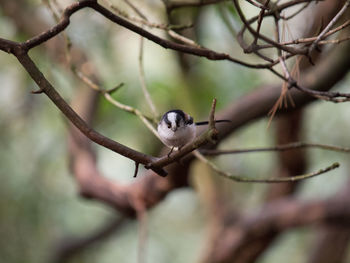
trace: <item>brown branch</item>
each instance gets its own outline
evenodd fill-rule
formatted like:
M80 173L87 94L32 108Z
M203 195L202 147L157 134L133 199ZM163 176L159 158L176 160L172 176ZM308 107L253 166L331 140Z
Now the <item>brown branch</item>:
M171 13L174 10L179 8L194 7L199 7L207 5L216 4L222 2L227 1L229 0L209 0L201 1L203 0L197 1L167 1L163 0L164 5L165 4L167 11L167 13Z
M194 26L192 25L180 25L164 24L160 24L152 22L150 22L143 14L143 18L140 19L140 18L129 15L128 13L120 9L116 6L109 0L104 0L108 5L111 9L119 15L127 19L128 20L138 23L151 28L154 28L166 30L176 29L179 30L186 29L192 27ZM138 8L136 13L141 13L139 9ZM126 3L130 3L129 1ZM135 6L132 7L136 8Z
M162 200L172 189L186 186L186 171L185 167L169 167L168 171L173 174L182 174L182 177L178 177L170 176L165 179L160 177L161 180L157 180L158 176L155 176L150 170L143 174L129 186L121 185L114 181L107 179L97 170L96 157L91 146L91 141L86 137L77 129L73 127L69 129L69 143L68 143L70 167L75 180L82 196L94 199L116 209L120 212L131 217L135 215L135 209L133 205L130 201L132 192L136 192L143 200L145 206L149 208ZM5 9L6 11L10 10L9 16L13 18L18 27L28 35L32 35L36 34L38 30L42 31L42 28L34 27L30 26L29 22L39 25L45 29L45 23L40 18L31 16L27 17L29 7L22 1L12 1L1 1L2 5L10 4L12 8ZM91 89L81 88L76 96L77 100L73 102L73 107L84 120L91 126L94 113L96 110L98 99L98 93ZM46 50L57 63L64 62L60 56L63 52L62 47L65 46L61 39L55 39L54 45L45 45ZM72 62L75 66L79 66L85 62L83 51L75 47ZM100 82L95 70L94 69L89 77L94 80L96 84ZM105 91L109 94L116 90L118 87ZM18 14L21 19L18 19ZM25 13L23 8L25 6ZM9 42L14 44L16 42Z
M154 162L156 158L139 152L132 149L108 138L97 132L88 126L84 120L80 118L80 117L65 101L48 81L43 75L34 63L26 53L24 53L20 45L16 44L18 45L14 49L14 54L19 61L32 78L40 88L52 101L69 120L87 137L91 140L100 145L105 147L134 161L145 165ZM165 176L166 172L159 167L158 168L154 168L155 172L161 174L159 175Z
M147 168L152 168L150 169L162 167L179 160L183 157L189 153L202 146L210 142L216 141L218 134L218 132L215 127L214 117L216 104L216 99L214 99L212 103L211 112L210 110L209 117L209 121L208 130L199 136L192 142L188 144L181 148L181 150L176 152L170 156L166 155L165 155L157 160L154 161L145 166Z
M346 226L334 224L323 224L317 227L315 246L311 249L311 253L308 253L308 259L304 262L313 263L323 263L336 262L343 263L347 262L347 252L348 246L350 239L350 228Z
M51 262L57 263L61 263L66 262L72 257L93 245L109 237L119 230L125 223L126 219L122 217L111 221L105 224L99 229L88 235L84 237L66 237L63 239L56 245L57 247Z
M83 194L105 202L110 205L127 214L134 211L127 198L128 192L131 189L139 191L147 203L147 207L150 207L157 203L170 191L175 188L186 185L186 175L182 177L170 177L166 183L163 178L152 177L142 178L137 185L132 185L130 187L121 187L110 184L110 181L100 176L96 178L94 173L86 173L89 169L86 170L88 162L77 165L84 168L77 179ZM265 116L265 115L278 95L279 87L278 85L263 88L248 95L241 98L222 114L235 121L227 127L220 128L220 137L223 138L239 127L254 119ZM322 64L316 66L314 70L304 76L303 84L309 88L318 89L328 89L343 77L349 67L349 61L344 54L347 54L349 45L347 44L340 48L335 54L327 56L324 63L327 67ZM292 92L298 107L313 100L295 92ZM4 51L9 50L11 53L15 48L15 42L0 40L0 46ZM174 165L169 172L175 174L187 174L186 171L178 171L182 167ZM158 189L149 197L149 189L153 189ZM84 152L80 158L84 159ZM315 74L319 78L314 78Z
M60 22L50 29L37 36L36 36L22 44L24 49L27 51L32 48L44 42L53 37L65 29L69 24L69 19L71 15L82 8L89 7L93 9L112 21L166 48L168 48L193 55L202 56L212 60L228 60L242 65L247 67L256 68L267 68L277 75L281 77L278 73L271 68L274 65L279 62L264 64L251 64L236 59L225 53L218 53L212 50L195 46L190 46L169 41L161 38L145 30L141 27L139 27L116 15L100 5L95 0L82 0L67 7L64 12ZM288 51L293 54L297 54L296 49L285 47L287 46L282 46L277 43L278 48ZM250 30L249 21L246 21L237 3L235 2L240 15L248 29ZM8 46L1 48L0 44L0 48L5 51L8 51ZM288 8L288 4L286 5L280 5L284 8ZM291 1L295 4L299 3L301 1ZM280 10L280 6L275 9ZM269 15L267 11L265 15ZM274 41L273 45L277 45ZM265 39L265 41L272 42ZM264 37L262 37L263 41Z
M272 8L265 12L264 16L266 17L271 16L275 16L277 12L278 13L281 13L282 11L292 7L296 5L298 5L302 3L308 3L311 1L309 0L292 0L294 1L289 1L276 5ZM253 23L259 19L259 17L258 15L253 17L248 20L247 21L248 24L252 24ZM313 2L317 2L319 0L310 0ZM264 3L262 2L267 0L262 0L259 2Z
M238 99L221 113L217 115L217 119L230 119L232 122L219 128L219 139L221 139L232 133L237 128L260 117L265 117L280 95L281 86L277 84L275 85L266 86ZM312 90L324 91L328 90L344 77L350 67L350 61L346 54L349 54L350 50L350 43L347 42L330 53L309 71L301 76L299 83L305 87ZM307 96L303 93L294 89L289 91L292 98L295 103L295 108L299 108L313 100L313 97ZM291 108L281 109L278 113L294 110Z
M274 16L278 19L288 19L281 16L280 13L284 10L295 5L302 3L306 3L299 11L303 10L306 6L310 4L310 1L289 1L285 3L273 6L270 6L268 10L262 16L262 12L258 13L260 14L248 20L246 20L244 15L239 6L238 1L233 0L244 26L238 34L238 40L240 40L240 44L244 51L248 53L254 53L267 61L271 61L271 58L268 59L262 55L259 51L260 49L269 48L275 48L279 50L283 50L289 53L288 55L294 56L298 54L301 55L305 55L309 56L308 48L305 46L298 48L295 47L291 49L285 48L286 46L305 41L302 39L298 40L294 40L286 43L279 43L270 39L263 35L259 34L259 32L254 30L250 25L254 22L262 20L262 17ZM248 47L244 44L243 35L246 29L253 35L254 39L258 38L265 42L270 44L253 44ZM330 33L331 29L328 33L328 30L322 38L326 38L326 35L330 35L335 32ZM311 40L307 42L313 42L315 39ZM341 30L340 26L337 30ZM263 3L263 0L258 2ZM282 77L277 74L277 76Z
M43 43L52 38L66 29L70 22L70 16L74 14L76 12L81 9L89 6L94 3L97 4L97 0L84 0L82 1L78 1L65 8L63 12L62 16L59 22L55 26L44 32L24 42L23 45L24 51L28 51L33 48Z
M127 148L122 147L123 151L122 152L128 156L135 157L134 154L137 156L134 160L143 164L147 162L148 167L153 167L157 166L159 167L163 164L169 164L170 162L183 156L182 150L174 155L172 160L157 160L157 162L153 164L151 159L145 155L139 153L135 153L136 151L129 152ZM32 62L29 57L25 54L20 54L21 49L23 44L18 44L14 42L3 40L0 39L0 48L11 51L21 57L22 63L26 65L31 67L33 66ZM41 83L43 77L36 67L31 68L31 73L36 80L39 85L45 85L45 89L51 92L52 87L49 83L45 81ZM94 131L87 127L84 122L83 122L77 118L79 121L79 126L84 129L85 133L89 136L94 140L98 140L98 134ZM52 98L56 100L56 102L60 107L65 108L64 104L59 96L55 91L50 93ZM109 139L102 139L102 145L106 145L113 148L115 146L113 141ZM70 110L64 109L69 116L74 116L70 108L66 108ZM187 153L193 150L194 146L183 149ZM119 145L117 145L116 151L120 151ZM318 76L325 76L328 74L322 74ZM320 87L324 86L323 83L320 83ZM323 79L324 83L328 83L330 81L324 81ZM340 67L337 64L336 67ZM338 72L342 72L342 68L341 70Z
M320 149L333 151L350 153L350 148L346 147L341 147L330 145L314 143L300 142L292 142L294 143L290 143L282 145L278 145L271 147L254 148L248 149L244 149L222 150L216 150L204 149L200 151L202 154L207 155L212 155L210 156L217 155L235 154L248 153L263 152L270 151L288 151L297 149L310 148L316 148Z
M328 32L343 14L350 5L350 1L347 0L344 5L334 17L322 31L317 37L315 41L312 43L308 50L308 54L310 55L313 50L313 49L317 47L319 41L321 41L324 37L324 35Z
M317 39L317 36L315 37L301 38L289 41L283 42L280 43L283 45L289 45L304 44L309 45ZM327 37L332 35L344 29L350 25L350 20L348 20L341 25L331 30L330 29L327 33L326 32L322 38L323 39L327 38ZM343 42L340 40L335 39L331 40L320 40L318 43L318 45L332 43L336 43ZM260 50L261 49L268 48L272 48L275 46L271 45L259 45ZM346 40L348 40L348 38L344 38L344 42Z
M109 11L100 5L96 4L92 4L89 6L110 20L150 40L165 48L169 48L177 51L202 57L205 57L210 60L227 60L247 67L254 68L265 68L271 66L267 64L252 64L241 61L234 58L227 54L223 53L219 53L209 49L190 46L166 40L159 37L119 17Z
M262 23L265 11L265 10L269 4L270 0L266 0L265 4L264 2L264 7L266 8L261 8L261 11L260 11L257 23L256 35L254 37L253 45L257 45L258 37L259 36Z
M90 7L111 21L132 31L165 48L167 48L181 52L198 56L205 57L210 60L227 60L250 68L254 68L258 69L263 68L269 68L271 64L253 64L238 60L225 53L220 53L209 49L190 46L166 40L159 37L147 31L141 27L137 26L122 18L114 14L109 10L98 4L96 0L82 0L71 5L66 8L60 21L58 24L44 32L28 40L21 44L24 51L28 51L33 48L45 42L49 39L52 38L67 28L70 22L69 18L77 11L86 7ZM12 45L6 45L2 39L0 42L0 50L7 52L11 51L8 49Z
M312 2L311 0L310 2L306 2L305 4L292 14L286 17L287 16L282 16L281 14L281 18L284 20L289 20L293 18L299 14L307 8Z
M243 217L237 220L233 220L222 225L220 234L211 249L211 258L206 259L206 262L218 262L222 263L231 262L235 262L236 255L244 248L246 243L253 239L256 239L264 236L268 233L279 231L284 231L288 229L317 223L340 224L345 227L350 227L350 212L348 200L345 202L337 197L322 201L311 201L297 200L292 198L288 198L272 202L262 207L259 211Z
M261 178L251 177L233 174L225 171L221 169L216 165L212 162L207 159L202 155L198 152L195 152L195 156L201 161L206 164L214 171L219 175L236 182L247 183L266 183L264 184L273 183L283 183L294 182L303 180L307 179L323 174L327 173L339 167L339 163L334 163L331 165L317 171L294 176L286 177L279 177Z
M270 9L267 7L268 3L266 6L266 2L262 4L257 3L252 0L245 0L245 1L250 3L250 4L263 10L265 10Z
M292 48L281 44L275 41L256 31L250 26L252 19L248 21L246 19L244 14L243 13L237 0L233 0L233 2L236 8L238 14L240 18L244 25L242 29L239 33L239 35L242 35L242 39L246 28L254 37L255 37L264 41L272 45L279 50L283 50L292 54L295 55L299 54L300 55L304 55L306 54L306 50L302 48ZM268 16L277 14L279 9L275 7L275 13L272 13L266 12L262 15L261 13L257 16L257 20L261 19L262 16ZM257 44L254 48L246 50L247 53L252 52L257 49Z
M138 178L128 185L122 185L116 181L105 178L98 169L96 157L91 146L91 141L72 125L69 131L68 144L70 168L80 190L80 194L86 198L91 198L114 208L125 215L134 218L140 206L149 209L163 200L168 193L177 188L187 186L188 165L175 166L171 166L167 169L171 175L165 178L157 176L151 171L144 171ZM81 116L86 120L90 126L93 121L93 117L99 100L96 100L98 93L90 89L83 88L73 103L74 107ZM171 176L180 174L182 176Z

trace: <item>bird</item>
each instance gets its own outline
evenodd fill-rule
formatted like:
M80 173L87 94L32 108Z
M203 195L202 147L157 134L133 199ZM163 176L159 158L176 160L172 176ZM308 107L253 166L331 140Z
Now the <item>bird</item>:
M206 121L200 122L194 122L193 118L188 114L179 109L175 109L167 112L162 116L158 125L157 130L159 137L164 144L172 150L168 154L169 158L174 149L180 150L183 146L191 142L195 139L196 135L196 126L202 125L206 125L210 122ZM215 120L216 123L225 122L231 122L228 120Z

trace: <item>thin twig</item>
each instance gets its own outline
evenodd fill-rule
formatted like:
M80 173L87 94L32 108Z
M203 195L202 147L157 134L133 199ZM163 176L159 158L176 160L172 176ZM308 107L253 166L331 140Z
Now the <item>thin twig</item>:
M286 95L288 92L288 84L287 79L289 82L290 78L290 75L284 60L283 54L282 50L278 49L277 50L278 57L284 73L284 77L286 80L285 79L282 85L281 92L281 93L275 104L273 106L269 113L270 119L269 117L268 127L269 127L278 109L282 108L283 104L287 107ZM275 30L275 41L280 44L280 38L279 21L277 16L274 16Z
M350 36L349 36L347 37L346 37L339 39L326 40L322 40L318 43L319 45L330 44L337 44L350 40Z
M159 115L155 105L147 88L143 64L144 43L144 39L141 35L140 39L139 60L139 64L138 62L139 68L139 77L142 90L145 98L153 114L154 119L159 117ZM127 0L123 1L140 17L144 20L148 22L149 21L145 14L138 9L134 4ZM109 4L117 10L119 9L115 8L111 3ZM152 131L154 134L154 129Z
M139 24L144 25L150 28L153 28L165 30L172 29L176 29L180 30L188 28L194 26L192 25L174 25L162 24L151 22L145 19L141 19L137 17L131 16L127 13L128 12L123 11L116 6L109 0L104 0L109 7L115 12L119 15L131 21L135 22Z
M128 0L123 0L135 13L143 19L147 21L148 21L148 20L144 14L132 3Z
M60 110L74 125L78 129L88 138L94 142L119 154L136 162L147 165L158 160L156 157L142 153L126 146L103 135L91 128L69 105L61 96L45 77L30 57L23 49L26 49L20 43L10 42L10 44L14 45L11 49L14 55L35 82L44 92L49 98ZM161 176L166 176L167 172L160 167L151 167L153 171ZM1 37L0 39L0 47L1 45Z
M192 46L198 48L203 48L202 46L197 43L193 40L186 37L182 35L181 35L173 30L167 30L168 34L174 39L179 41L187 45Z
M192 1L187 1L189 0L183 1L167 1L163 0L164 5L165 4L167 11L168 14L174 10L175 9L187 7L200 7L202 6L216 4L225 1L230 1L228 0L210 0L202 1L204 0Z
M293 182L307 179L326 173L339 167L339 163L334 163L331 165L323 169L313 172L301 175L286 177L268 178L264 179L250 178L240 176L232 174L222 170L212 162L206 158L198 151L194 151L194 155L201 161L209 166L209 167L220 175L224 177L237 182L248 183L274 183Z
M138 257L138 263L146 263L146 249L148 230L147 210L144 208L141 210L137 210L137 215L139 226L138 232L139 234L139 238Z
M297 15L299 14L307 8L312 2L311 1L306 3L305 4L292 14L288 16L285 16L281 15L280 17L284 20L289 20L293 18Z
M315 47L316 49L316 47L318 43L331 28L338 20L350 5L350 1L348 0L347 0L344 5L339 11L328 24L322 31L311 45L308 50L308 51L309 56Z
M188 25L173 25L159 24L150 22L144 14L134 5L130 2L126 0L125 1L142 19L136 18L138 17L133 17L129 15L125 12L121 10L110 2L109 0L105 0L112 9L119 15L120 15L129 20L149 27L152 28L162 29L167 31L167 32L172 38L177 40L185 44L196 47L201 47L200 45L196 43L192 40L187 38L180 34L175 32L174 30L180 30L192 27L193 26L192 24Z
M246 29L255 37L256 36L260 39L272 45L276 48L280 50L283 50L290 53L295 55L299 54L303 54L305 53L303 49L290 47L282 45L279 43L269 38L262 34L258 34L251 26L251 22L249 22L253 19L247 20L246 20L245 16L239 5L238 0L233 0L233 2L236 8L238 14L240 18L244 25L243 29L238 34L243 36L243 35ZM268 12L264 13L265 17L267 14L276 16L278 8L276 8L275 12L271 14ZM259 47L254 47L254 51L255 50ZM257 21L259 18L259 16L257 16Z
M316 143L298 142L295 142L286 144L282 145L279 145L271 147L253 148L247 149L243 149L221 150L214 150L204 149L199 151L204 155L208 155L210 156L217 155L238 154L245 153L254 153L258 152L277 151L286 151L298 149L303 148L316 148L326 150L341 152L350 153L350 148L346 147L342 147L330 145Z
M57 2L56 0L43 0L44 3L50 11L52 16L56 22L57 23L59 23L61 17L64 11L61 7ZM71 41L66 31L63 31L62 33L66 44L65 47L65 56L67 63L67 64L71 64L71 56L70 52L72 45ZM55 5L55 8L58 10L55 10L53 5Z
M144 38L142 37L140 37L140 41L139 58L139 77L142 90L145 98L153 114L154 119L155 118L158 118L159 115L156 108L154 103L148 90L147 87L145 79L145 76L143 64L143 60Z
M267 10L267 8L269 4L270 0L266 0L266 3L265 1L264 6L265 8L261 8L261 10L259 14L259 17L257 22L257 26L256 33L257 33L254 37L253 45L257 45L258 37L259 36L262 23L265 11L266 8Z
M247 2L253 5L254 6L259 8L260 9L264 10L269 9L268 6L267 6L264 4L257 3L251 0L244 0Z
M317 36L313 37L305 38L301 38L289 41L283 42L280 43L283 45L288 45L305 44L309 44L309 45L317 39ZM323 37L323 39L327 38L327 37L336 33L349 26L350 24L350 20L348 20L341 25L333 29L328 31ZM260 50L261 49L270 48L274 48L274 46L269 44L265 45L259 45ZM327 44L328 42L329 41L332 43L331 41L337 41L337 40L320 40L318 44L318 45L323 44Z
M106 99L108 101L115 106L125 111L133 114L140 118L140 119L153 134L160 140L158 133L155 129L151 122L151 121L155 122L157 121L153 118L148 117L145 115L140 111L128 105L123 104L114 99L109 93L105 90L101 88L84 74L82 72L78 71L77 72L77 76L87 85L91 88L99 92L101 92Z

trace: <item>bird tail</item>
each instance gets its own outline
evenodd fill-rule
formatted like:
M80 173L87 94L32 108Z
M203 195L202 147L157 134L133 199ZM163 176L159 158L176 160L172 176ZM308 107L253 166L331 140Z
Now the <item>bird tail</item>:
M207 125L210 123L207 121L201 121L203 122L198 122L194 123L198 126L203 125ZM226 122L227 123L232 122L229 120L215 120L215 123L222 123Z

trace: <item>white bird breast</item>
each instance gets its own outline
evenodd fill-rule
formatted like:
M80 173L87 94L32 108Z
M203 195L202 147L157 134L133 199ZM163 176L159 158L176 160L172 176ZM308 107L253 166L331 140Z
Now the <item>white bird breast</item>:
M167 146L171 148L174 147L181 147L190 142L194 140L196 136L196 128L194 123L190 125L182 126L184 127L179 127L175 132L168 128L166 123L162 122L158 127L158 133L163 143Z

